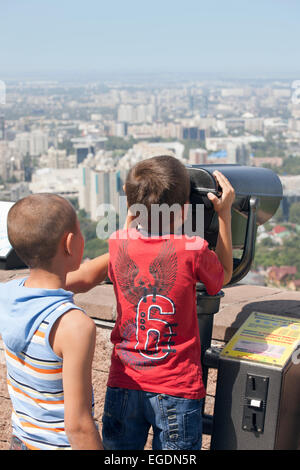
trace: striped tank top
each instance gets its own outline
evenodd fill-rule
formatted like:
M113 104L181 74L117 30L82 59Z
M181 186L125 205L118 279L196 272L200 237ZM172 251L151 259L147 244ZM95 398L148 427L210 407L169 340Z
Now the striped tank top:
M8 389L13 406L12 419L13 434L21 440L30 450L71 450L64 426L64 397L62 377L62 359L55 354L49 343L49 335L52 327L57 319L69 310L80 308L70 302L65 302L45 318L33 335L26 349L19 353L13 352L5 345L5 349L7 368L7 379Z

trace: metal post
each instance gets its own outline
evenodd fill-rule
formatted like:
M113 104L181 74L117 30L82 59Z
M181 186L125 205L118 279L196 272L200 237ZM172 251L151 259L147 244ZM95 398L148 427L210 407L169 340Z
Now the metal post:
M219 311L220 301L224 294L221 290L217 295L211 296L207 293L204 285L199 283L196 287L196 295L197 311L198 323L201 345L201 361L202 365L203 381L205 388L207 387L208 368L205 362L205 353L210 348L211 344L213 325L214 315ZM212 432L213 416L205 415L203 406L203 433L211 435Z

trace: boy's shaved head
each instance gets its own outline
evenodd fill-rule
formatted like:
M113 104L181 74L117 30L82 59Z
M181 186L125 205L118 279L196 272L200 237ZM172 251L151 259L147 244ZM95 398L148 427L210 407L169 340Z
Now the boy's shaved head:
M20 200L13 205L9 211L7 221L8 237L11 244L20 258L31 268L47 267L51 260L56 254L60 240L66 232L71 232L75 233L77 229L77 218L76 213L72 205L65 199L57 195L45 193L31 195Z

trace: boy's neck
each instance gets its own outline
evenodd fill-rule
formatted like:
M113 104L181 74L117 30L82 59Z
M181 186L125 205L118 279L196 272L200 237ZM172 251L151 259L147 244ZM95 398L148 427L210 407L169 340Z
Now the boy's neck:
M53 289L58 289L60 288L65 289L66 283L66 274L56 273L38 268L40 269L31 269L29 276L25 281L24 286L30 288Z

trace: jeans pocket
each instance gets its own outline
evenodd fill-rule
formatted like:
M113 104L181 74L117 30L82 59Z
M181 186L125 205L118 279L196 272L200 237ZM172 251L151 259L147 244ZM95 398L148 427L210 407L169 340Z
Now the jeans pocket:
M164 445L163 449L194 450L200 450L202 439L202 406L203 400L188 399L169 396L163 396L163 399L160 400L161 408L163 415L162 421L164 424Z
M109 439L113 439L122 436L125 431L124 415L125 416L127 407L128 399L128 392L126 389L116 388L112 388L108 387L106 393L104 409L102 420L103 424L103 438Z
M186 412L183 417L184 438L184 442L188 445L193 446L202 438L202 411L201 407L197 408L197 409Z

